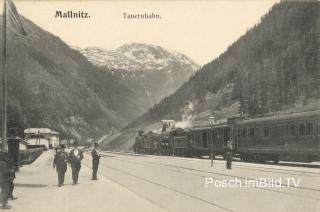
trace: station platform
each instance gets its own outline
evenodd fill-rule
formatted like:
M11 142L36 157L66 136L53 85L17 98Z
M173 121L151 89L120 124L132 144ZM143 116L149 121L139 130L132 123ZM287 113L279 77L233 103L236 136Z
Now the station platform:
M84 211L163 211L163 209L116 183L102 176L96 181L90 180L91 176L91 167L82 166L79 176L79 184L74 186L72 183L71 168L68 166L65 178L65 185L61 187L57 187L57 174L52 165L54 155L54 151L49 150L43 153L35 162L30 165L23 166L16 174L14 196L19 198L8 203L13 207L9 211L13 211L22 212L31 211L35 212L40 211L60 211L58 212ZM86 155L87 160L92 156Z

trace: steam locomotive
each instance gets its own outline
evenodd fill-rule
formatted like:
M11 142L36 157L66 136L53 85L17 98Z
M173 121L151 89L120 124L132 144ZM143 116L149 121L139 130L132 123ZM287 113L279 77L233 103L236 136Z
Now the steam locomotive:
M195 127L183 129L179 128L172 128L169 132L163 129L162 133L144 132L141 130L135 140L134 149L135 153L164 155L169 155L189 157L195 157L224 155L224 151L228 140L232 140L234 155L245 161L252 161L256 162L269 161L276 163L283 161L311 162L320 160L320 110L310 111L276 116L272 116L249 119L245 119L240 117L228 118L226 123Z

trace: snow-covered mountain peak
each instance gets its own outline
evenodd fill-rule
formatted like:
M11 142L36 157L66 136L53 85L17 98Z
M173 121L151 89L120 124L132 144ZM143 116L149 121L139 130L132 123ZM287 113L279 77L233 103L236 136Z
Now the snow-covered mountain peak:
M119 70L131 72L151 70L150 71L164 70L168 70L172 66L176 64L184 65L193 70L197 70L199 67L198 65L186 56L180 53L174 51L168 50L159 46L149 44L133 43L128 43L114 50L108 50L98 47L90 47L82 49L77 47L73 47L82 53L89 61L95 65L102 67L106 67L111 70Z

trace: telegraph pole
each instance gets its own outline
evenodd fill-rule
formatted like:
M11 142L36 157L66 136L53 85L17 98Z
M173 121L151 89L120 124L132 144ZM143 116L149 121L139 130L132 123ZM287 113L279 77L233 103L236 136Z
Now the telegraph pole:
M2 92L2 100L3 98L2 105L2 149L3 151L7 151L7 60L6 37L6 17L6 0L4 0L3 19L3 63L2 82Z

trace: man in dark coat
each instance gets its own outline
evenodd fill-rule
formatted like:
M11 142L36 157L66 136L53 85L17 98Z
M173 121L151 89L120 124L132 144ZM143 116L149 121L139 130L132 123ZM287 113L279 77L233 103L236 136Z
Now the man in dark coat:
M73 185L75 185L79 182L78 181L79 172L81 168L81 161L83 158L83 154L81 150L79 149L78 148L78 143L76 140L74 143L74 148L70 151L69 156L69 162L71 166L72 172Z
M1 188L0 201L0 205L1 203L0 209L9 209L12 207L7 204L8 200L12 195L12 187L13 181L15 177L15 169L16 169L14 161L10 154L6 152L0 152L0 184Z
M97 173L99 164L100 156L97 151L98 145L98 143L94 143L94 147L91 153L92 157L92 180L97 180Z
M225 151L226 149L226 167L227 169L231 169L232 161L232 156L233 158L232 153L233 145L231 140L228 140L227 143Z
M8 150L9 158L11 164L11 168L12 166L14 170L15 171L10 173L10 177L9 196L9 200L15 200L18 198L13 196L14 186L14 182L15 176L16 178L15 172L19 170L20 164L20 154L19 145L22 139L21 138L17 136L17 128L15 127L11 127L9 129L8 146Z
M65 152L65 145L63 144L60 145L60 150L56 150L56 153L54 157L53 164L53 168L57 168L56 169L58 176L58 186L60 187L64 185L65 174L67 169L68 154L69 153Z

